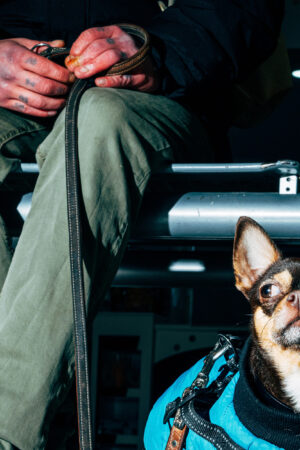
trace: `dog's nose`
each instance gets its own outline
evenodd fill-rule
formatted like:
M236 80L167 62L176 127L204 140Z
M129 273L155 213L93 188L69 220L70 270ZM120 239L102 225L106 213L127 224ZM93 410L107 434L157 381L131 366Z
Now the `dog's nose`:
M298 291L294 291L288 296L287 301L288 302L289 302L291 306L298 307L296 308L300 309L300 290L296 290Z

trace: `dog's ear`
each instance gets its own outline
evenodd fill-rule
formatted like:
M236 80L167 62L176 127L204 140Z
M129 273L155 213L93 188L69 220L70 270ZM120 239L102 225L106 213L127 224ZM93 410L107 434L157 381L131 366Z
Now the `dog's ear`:
M273 242L262 227L249 217L240 217L236 227L233 252L233 264L236 283L236 287L248 298L248 292L260 276L274 263L281 258L281 254Z

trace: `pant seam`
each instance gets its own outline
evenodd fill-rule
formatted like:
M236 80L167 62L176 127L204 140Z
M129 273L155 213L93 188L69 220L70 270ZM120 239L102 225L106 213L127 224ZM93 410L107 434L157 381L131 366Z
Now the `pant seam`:
M40 127L40 128L29 130L24 130L19 129L15 130L12 130L5 135L0 139L0 148L5 144L10 141L10 140L23 135L26 134L34 133L46 129L46 127Z

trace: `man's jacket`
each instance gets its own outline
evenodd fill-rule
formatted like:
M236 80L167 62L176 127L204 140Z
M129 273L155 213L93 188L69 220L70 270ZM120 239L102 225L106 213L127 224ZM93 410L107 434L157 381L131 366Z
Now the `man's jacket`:
M259 397L252 383L248 363L249 347L251 343L247 342L241 355L240 369L229 383L220 397L209 410L209 416L210 422L220 426L236 444L245 449L254 450L295 450L300 449L300 414L295 414L288 408L281 405L275 407ZM172 386L156 402L149 416L144 435L145 450L164 450L170 433L169 424L163 424L165 409L168 403L181 396L185 388L190 386L203 366L203 359L178 378ZM212 450L217 448L206 439L189 429L186 442L186 450ZM209 384L219 375L219 369L225 362L224 356L217 360L210 373Z
M24 37L41 40L65 39L69 47L82 30L93 26L113 24L125 22L138 24L145 27L152 34L153 53L156 63L162 72L163 78L161 93L199 111L213 109L217 106L224 121L228 113L222 115L222 101L228 87L232 82L243 78L271 53L275 47L283 18L284 0L176 0L175 5L161 13L155 0L0 0L0 38L11 37Z

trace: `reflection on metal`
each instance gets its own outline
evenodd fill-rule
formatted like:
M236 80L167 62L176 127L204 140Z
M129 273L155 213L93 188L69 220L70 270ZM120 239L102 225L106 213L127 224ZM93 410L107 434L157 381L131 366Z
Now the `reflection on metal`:
M21 201L18 206L17 209L23 220L25 220L29 213L31 206L32 197L32 193L28 193L23 196Z
M289 238L300 239L300 195L282 195L274 193L196 193L194 192L183 195L170 210L168 216L168 220L170 236L175 237L187 237L212 239L225 238L233 238L237 220L241 216L249 216L259 222L273 238Z
M39 173L39 169L38 164L34 163L22 163L21 166L22 171L26 173Z
M172 272L202 272L206 270L203 262L199 260L187 259L179 259L181 260L174 261L170 263L168 270Z
M260 173L270 171L272 171L278 174L299 174L300 168L299 162L291 160L280 160L273 163L222 163L211 163L207 164L203 163L199 164L195 163L191 164L186 163L182 164L172 164L163 170L163 172L168 173L216 173L214 174L223 173L227 174L236 173Z

